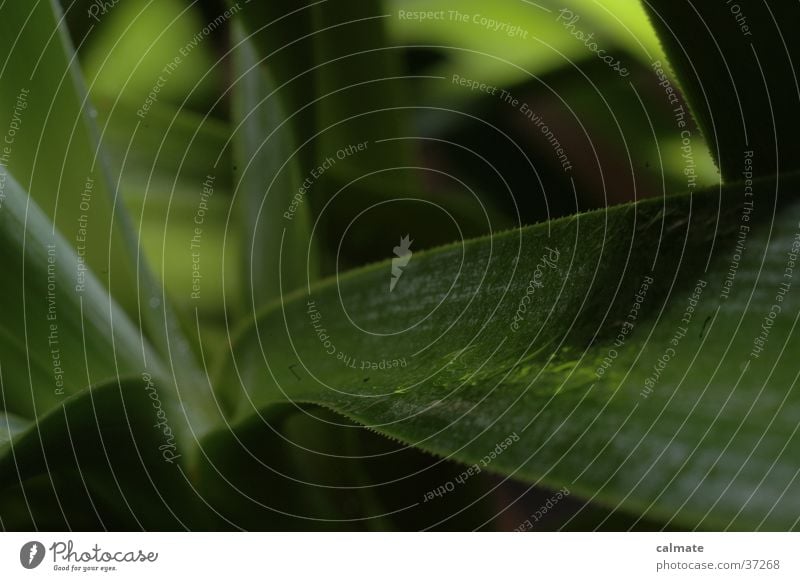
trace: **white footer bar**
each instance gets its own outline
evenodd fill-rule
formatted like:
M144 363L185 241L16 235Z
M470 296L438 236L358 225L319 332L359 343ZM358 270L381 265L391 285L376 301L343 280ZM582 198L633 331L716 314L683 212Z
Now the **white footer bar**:
M800 535L787 533L537 533L211 533L0 533L0 579L165 579L189 575L204 579L315 579L357 581L452 579L531 579L544 575L626 580L684 578L711 579L800 579Z

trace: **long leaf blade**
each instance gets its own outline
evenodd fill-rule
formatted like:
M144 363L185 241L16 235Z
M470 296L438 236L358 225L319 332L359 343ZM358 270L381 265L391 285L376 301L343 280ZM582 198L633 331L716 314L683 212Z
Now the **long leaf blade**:
M72 45L63 23L63 16L56 0L33 3L5 3L0 10L0 47L5 56L0 72L0 102L3 111L0 123L16 132L2 163L32 196L80 254L81 261L87 269L91 269L133 320L141 321L144 330L164 360L172 365L175 376L194 383L199 375L190 348L161 289L141 257L138 243L103 157L94 123L95 111L90 104Z
M798 294L781 292L781 278L798 250L797 202L788 201L799 179L786 177L779 182L756 182L761 204L747 206L743 185L611 208L412 256L392 294L387 287L394 265L384 262L319 285L266 310L257 325L244 330L236 345L234 362L221 377L238 419L285 400L319 403L392 437L467 463L486 461L488 470L555 487L566 485L584 497L677 526L789 529L794 527L798 507L795 403ZM764 349L757 354L763 322L779 309ZM748 232L745 249L740 246L741 232Z
M233 117L236 121L234 142L238 171L237 203L241 219L246 231L243 261L246 304L256 309L271 301L316 279L320 268L315 245L311 238L311 212L301 186L299 158L295 154L291 129L268 71L262 67L250 40L236 22L234 28L234 66L237 78L233 90Z

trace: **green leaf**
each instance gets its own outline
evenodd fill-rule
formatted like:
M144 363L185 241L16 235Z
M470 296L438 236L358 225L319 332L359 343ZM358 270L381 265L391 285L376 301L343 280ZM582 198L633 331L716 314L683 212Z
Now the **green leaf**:
M797 176L754 183L755 194L740 185L609 208L413 255L390 293L391 263L383 262L316 285L264 310L256 325L244 328L234 346L234 360L218 377L235 422L286 400L319 404L393 438L466 463L484 462L486 470L557 488L566 485L577 495L671 525L714 528L793 529L799 511L796 394L798 334L793 333L800 307L798 289L782 290L781 282L791 283L800 243L795 191L800 181ZM757 352L764 325L769 326L767 345ZM738 246L740 233L747 233L744 249Z
M199 107L215 98L221 70L215 66L217 57L214 53L214 32L219 24L206 28L211 23L203 21L196 4L175 0L162 0L148 3L119 3L105 13L97 16L99 22L91 21L95 26L82 58L93 96L120 97L137 105L136 109L145 109L143 117L148 117L150 105L165 102L177 105ZM148 98L158 80L156 100ZM177 65L168 68L168 63Z
M16 435L11 442L0 445L0 485L3 491L0 504L0 520L6 528L25 530L38 527L73 528L82 526L89 529L108 528L115 530L171 530L209 526L208 516L197 509L196 498L182 465L181 455L184 451L168 428L178 430L181 424L180 410L173 391L163 389L147 375L136 378L113 380L67 398L49 413L41 415L35 425Z
M331 0L321 3L270 2L245 4L237 15L272 76L298 148L304 202L309 204L317 221L314 237L320 236L319 248L331 249L322 259L324 272L330 273L384 257L375 251L408 233L410 225L417 226L417 249L513 226L513 219L497 211L493 203L456 180L448 180L413 155L422 145L409 118L418 100L399 63L400 49L385 37L385 22L390 16L379 2L359 3ZM448 187L442 191L427 191L421 184L443 178ZM379 239L365 244L363 222L368 220ZM340 251L332 250L341 243Z
M4 142L3 166L15 177L76 248L80 248L86 264L99 274L104 284L113 283L112 290L119 301L132 313L136 298L134 291L136 278L120 228L110 228L115 202L114 190L110 189L97 145L91 118L96 113L87 101L74 53L66 31L59 26L60 10L54 1L32 3L5 3L0 10L0 50L4 56L0 70L0 130L12 143Z
M301 153L303 176L345 146L403 136L407 125L407 111L399 107L406 104L398 50L389 43L385 34L386 13L379 2L358 3L341 0L321 2L277 0L272 2L244 4L237 15L270 67L284 105L297 134L296 143L304 148ZM337 171L366 173L386 166L411 166L410 144L402 141L385 141L358 155L339 160Z
M184 461L190 467L195 459L195 439L219 423L217 408L207 384L179 382L140 331L131 322L90 271L82 271L77 254L11 176L6 176L0 216L0 265L8 275L4 291L0 296L0 365L3 411L36 422L30 429L35 432L41 429L44 418L73 398L92 397L85 388L124 376L140 375L145 386L139 390L149 398L153 392L170 420L169 429ZM72 436L79 439L85 429L91 431L91 424L79 423L72 427ZM35 440L41 446L51 445L46 434ZM142 429L152 430L157 422L150 422L153 411ZM9 474L0 466L0 481L8 480ZM28 462L18 454L14 462Z
M78 252L82 263L94 272L132 319L139 321L154 347L171 366L176 379L197 385L199 375L191 350L165 297L140 255L139 246L99 147L94 119L96 112L90 104L58 3L52 0L33 4L7 3L0 8L0 48L6 57L0 70L0 127L14 129L13 143L5 145L2 172L9 170ZM76 270L69 274L74 285L77 279Z
M76 253L11 176L6 175L0 215L0 264L8 277L0 301L0 387L2 412L0 446L0 487L3 491L0 507L0 520L5 528L28 528L47 523L58 528L69 527L85 521L87 504L125 529L147 526L177 527L164 513L166 509L192 514L184 504L189 497L184 490L174 491L175 483L185 488L186 478L179 472L184 461L193 459L192 430L202 433L209 426L202 389L178 392L164 363L90 271L84 271ZM96 487L94 494L112 495L106 505L81 496ZM140 375L135 382L119 382L120 375ZM86 390L87 384L109 382L96 389ZM165 462L170 464L169 477L161 476ZM47 509L56 503L59 514ZM172 499L176 508L163 506ZM163 454L171 450L170 463ZM109 525L106 520L93 527Z
M487 474L473 475L465 485L434 504L420 502L424 492L463 475L462 467L385 438L328 410L302 405L278 405L218 432L203 441L204 461L199 471L197 485L207 502L228 521L247 530L418 530L422 528L449 530L468 530L477 528L490 521L497 508L488 492L497 486Z
M30 427L30 422L17 416L3 412L0 412L0 446L4 445L17 435Z
M77 470L69 473L42 474L3 490L0 496L0 530L7 531L57 530L90 531L105 530L122 530L123 526L107 513L101 517L98 513L101 508L85 493L85 479ZM135 522L129 522L129 528L134 529L139 528Z
M172 304L184 312L199 310L201 317L208 315L221 318L225 294L230 298L239 295L238 260L241 248L238 221L228 222L232 196L231 158L229 149L230 129L226 123L160 102L153 104L144 122L137 117L135 108L129 103L102 98L98 103L104 138L115 175L119 175L121 189L127 208L140 224L140 237L144 254L157 271ZM190 328L196 328L196 321L191 321Z
M505 0L488 3L477 0L462 0L456 5L445 0L390 0L385 3L390 17L387 24L392 37L409 46L424 47L442 52L445 58L432 67L431 73L450 78L454 73L494 85L508 86L526 80L533 76L537 78L585 59L595 58L582 42L568 33L559 18L560 9L567 9L580 17L580 28L594 33L594 37L609 51L617 51L623 59L646 61L652 55L660 52L658 41L642 8L624 0L604 0L603 4L589 0L539 0L534 3L512 0ZM442 95L447 106L452 107L480 94L470 93L441 83L434 86L435 95ZM419 12L440 12L441 18L420 20L401 16L401 10L404 14ZM497 30L485 24L491 21L499 24ZM507 22L508 28L498 28Z
M139 123L135 104L120 99L98 96L96 102L105 146L113 173L121 177L121 188L127 204L146 196L168 199L173 189L176 197L191 199L196 206L199 202L198 188L211 173L215 178L215 196L229 198L231 185L231 160L228 145L231 130L226 123L212 117L199 115L186 108L179 109L167 103L155 102L143 123Z
M6 175L0 217L0 265L6 274L4 292L0 294L0 361L3 375L3 409L26 418L34 419L62 402L65 397L82 391L86 386L115 377L120 373L136 373L148 365L154 374L165 375L166 369L147 341L81 261L68 241L64 239L47 218L10 175Z
M234 27L234 42L233 63L236 77L233 86L234 145L238 179L236 193L238 211L246 232L242 258L245 304L256 309L288 292L315 280L318 276L319 264L315 244L311 238L311 213L301 188L299 159L295 154L292 133L268 70L261 66L255 51L238 22Z
M796 2L725 3L693 2L689 0L645 0L645 5L701 128L726 180L737 180L746 169L759 177L798 169L800 156L797 135L800 130L797 113L800 102L800 90L795 64L800 56L800 42L792 29L800 17L800 7ZM751 168L746 167L744 158L747 151L755 152Z

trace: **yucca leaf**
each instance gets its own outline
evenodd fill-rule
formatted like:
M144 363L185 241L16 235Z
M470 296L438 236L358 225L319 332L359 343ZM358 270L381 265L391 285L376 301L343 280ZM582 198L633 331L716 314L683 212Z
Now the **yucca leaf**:
M246 226L242 260L245 305L256 309L288 292L311 282L318 277L319 264L315 242L311 240L311 214L308 201L301 190L301 166L295 149L292 131L268 70L262 66L250 41L237 21L234 26L233 62L236 76L232 90L234 128L233 133L237 171L236 201L241 222Z
M61 10L56 0L33 3L6 3L0 9L0 46L5 57L0 72L0 126L10 127L16 122L20 124L1 171L9 171L64 234L70 245L78 251L83 265L91 269L133 320L140 322L145 333L166 362L173 364L173 375L196 383L198 374L194 358L166 299L142 258L137 240L99 146L94 118L96 113L89 101L68 34L64 28ZM70 272L71 284L77 284L77 275ZM24 90L28 95L20 100Z
M675 526L793 529L798 511L795 385L798 374L796 324L800 294L782 291L785 273L798 253L798 204L791 199L800 182L797 176L755 183L755 208L743 184L614 207L413 255L391 293L392 263L382 262L300 291L265 310L256 325L244 329L235 344L233 364L219 375L234 421L244 421L255 412L286 401L316 403L404 442L469 464L488 458L486 470L553 487L567 485L576 495ZM765 324L771 327L766 345L758 342Z
M386 38L384 20L389 16L380 2L351 3L336 0L319 3L247 3L237 15L259 52L260 62L275 81L276 93L295 135L301 172L300 181L304 188L303 200L319 218L314 234L328 253L320 259L327 274L378 259L376 248L396 241L415 225L418 248L441 244L463 237L471 237L513 226L513 219L496 210L494 202L469 189L462 181L448 179L442 192L421 185L444 177L412 154L422 143L409 119L416 103L409 78L402 74L399 49ZM372 226L368 232L362 225L368 220Z
M231 158L228 144L230 129L227 123L212 117L200 115L186 108L178 108L165 102L157 102L150 108L145 123L138 123L136 103L105 97L95 97L99 122L103 132L103 141L113 173L121 176L121 189L128 205L134 200L145 197L166 201L174 189L175 198L182 197L198 205L198 189L211 172L215 177L215 195L230 199L231 175Z
M0 70L0 125L4 131L15 129L11 144L6 144L8 152L3 164L68 238L72 246L81 247L86 264L98 273L104 286L112 282L118 300L132 313L136 300L136 274L125 247L121 228L111 228L111 217L116 203L114 193L109 187L101 154L98 150L92 118L96 113L88 101L67 31L59 26L60 10L57 3L49 0L35 3L5 3L0 10L0 49L3 55ZM79 235L86 240L77 241Z
M0 444L0 520L5 528L20 530L41 527L128 530L170 530L208 526L203 519L211 517L198 511L181 456L185 449L177 445L175 435L166 429L181 429L183 420L174 392L152 377L146 375L132 378L117 378L66 398L56 407L39 417L35 424L15 434L12 441Z
M149 368L152 374L163 376L167 373L163 363L137 328L107 293L91 271L87 271L69 242L56 230L48 219L9 174L4 181L4 197L0 211L0 264L6 274L4 292L0 294L0 360L3 376L3 410L33 420L61 403L66 397L80 392L89 385L114 378L120 373L136 373Z
M237 15L259 49L279 89L279 95L296 131L304 175L342 147L367 141L374 143L371 150L340 160L337 170L367 172L386 167L388 158L390 166L406 166L411 164L410 143L391 141L375 144L379 140L403 136L408 112L403 110L405 82L400 77L399 51L386 40L384 21L387 13L380 2L355 3L339 0L292 2L247 3Z
M413 153L420 145L409 118L416 103L411 79L403 74L399 49L386 36L386 20L389 15L382 2L355 3L339 0L320 2L276 2L244 5L237 14L277 87L276 92L295 135L301 172L300 179L307 184L306 200L321 218L320 231L325 240L340 240L343 231L359 213L366 210L372 223L391 227L391 222L412 222L419 214L426 223L431 208L407 201L422 198L442 207L435 216L441 223L442 211L450 212L469 236L512 225L511 221L493 212L491 202L480 206L472 192L461 191L458 184L449 184L455 192L431 193L420 185L432 175ZM436 241L440 244L453 239L450 231ZM392 212L392 221L380 214L385 211Z

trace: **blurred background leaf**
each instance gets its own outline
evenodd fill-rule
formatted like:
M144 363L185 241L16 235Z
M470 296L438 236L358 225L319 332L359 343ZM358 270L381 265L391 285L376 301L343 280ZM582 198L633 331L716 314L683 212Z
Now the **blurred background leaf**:
M540 76L569 66L572 61L586 60L590 55L582 42L565 33L563 24L555 21L560 9L566 9L581 17L581 27L595 33L597 40L610 49L617 49L644 63L661 52L658 40L641 6L624 0L570 0L555 2L551 0L484 2L477 0L464 0L454 5L443 0L387 0L385 10L394 16L388 21L392 35L400 42L409 45L427 45L441 53L434 70L446 77L465 71L489 84L511 86L527 80L531 75ZM511 35L484 27L472 20L475 15L519 27L522 33ZM397 17L399 11L445 11L445 19L421 21ZM464 103L464 92L450 89L447 96L453 100L448 103ZM468 16L467 23L450 16L452 10ZM527 31L527 38L520 36Z
M178 0L149 0L145 2L121 2L106 14L98 17L102 19L102 25L98 26L81 60L86 76L90 81L93 94L104 96L118 96L133 104L143 104L159 78L164 81L158 92L158 101L201 111L216 99L222 70L215 66L216 56L206 40L208 22L204 21L195 4ZM171 63L177 65L164 70Z
M276 94L276 87L267 70L263 67L250 40L237 22L233 37L234 84L232 88L233 118L236 124L233 139L237 169L237 211L245 230L240 261L244 286L244 304L253 312L268 302L277 300L284 294L314 281L319 275L318 243L311 239L312 219L308 201L301 191L301 165L295 149L291 127Z

